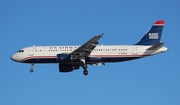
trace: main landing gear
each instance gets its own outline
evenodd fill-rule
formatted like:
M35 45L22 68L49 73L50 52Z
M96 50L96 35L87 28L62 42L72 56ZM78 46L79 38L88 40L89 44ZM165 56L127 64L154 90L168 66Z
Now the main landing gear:
M31 64L31 67L30 72L33 73L34 69L34 64Z
M86 62L84 58L81 59L81 60L83 64L82 67L84 69L83 73L85 76L88 75L87 65Z
M81 67L84 69L83 73L85 76L88 75L87 65L85 64Z

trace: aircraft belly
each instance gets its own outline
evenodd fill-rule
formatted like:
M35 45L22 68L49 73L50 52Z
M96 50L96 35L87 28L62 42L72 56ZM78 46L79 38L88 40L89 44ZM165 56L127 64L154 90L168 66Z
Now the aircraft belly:
M117 58L102 58L101 61L92 62L88 61L87 63L89 64L101 62L119 62L131 60L137 59L142 57L119 57ZM28 59L24 61L21 62L25 63L57 63L57 59L55 58L40 58L36 59ZM82 62L65 62L63 63L62 64L79 65L82 65Z
M28 59L21 62L26 63L58 63L57 60L57 58L35 58L37 59L34 58L32 59ZM60 64L64 64L77 65L82 65L82 62L63 62Z
M102 58L102 62L121 62L125 61L132 60L140 58L143 58L141 57L119 57L117 58Z
M21 62L25 63L57 63L57 59L55 58L32 58L34 59L28 59Z

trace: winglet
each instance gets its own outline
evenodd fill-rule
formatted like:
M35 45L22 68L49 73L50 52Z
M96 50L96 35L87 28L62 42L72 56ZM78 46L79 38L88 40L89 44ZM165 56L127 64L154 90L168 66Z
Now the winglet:
M98 36L103 37L103 34L105 33L103 33Z

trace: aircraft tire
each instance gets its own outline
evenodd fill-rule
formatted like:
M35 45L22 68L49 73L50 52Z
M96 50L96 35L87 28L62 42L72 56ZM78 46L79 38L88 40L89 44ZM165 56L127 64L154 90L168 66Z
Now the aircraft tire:
M85 76L88 75L88 70L84 70L83 73Z
M30 71L32 74L34 70L32 69L30 69Z

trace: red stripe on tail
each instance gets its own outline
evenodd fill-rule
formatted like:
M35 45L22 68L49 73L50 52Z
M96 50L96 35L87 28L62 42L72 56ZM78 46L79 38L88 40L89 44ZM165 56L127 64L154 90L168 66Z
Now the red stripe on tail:
M160 20L156 21L154 25L164 25L165 21L163 20Z

